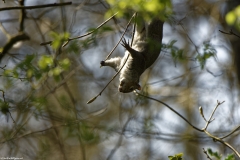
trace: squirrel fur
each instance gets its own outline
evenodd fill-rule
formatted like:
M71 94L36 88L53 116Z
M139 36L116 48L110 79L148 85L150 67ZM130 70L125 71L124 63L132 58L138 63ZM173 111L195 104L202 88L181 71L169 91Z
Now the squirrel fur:
M109 59L105 61L101 61L101 66L109 66L113 68L117 71L124 65L120 73L120 79L119 77L120 83L118 89L121 92L126 93L131 92L136 89L141 90L141 86L139 84L139 80L142 73L149 67L153 64L160 54L162 41L163 29L163 22L158 19L153 19L150 23L146 23L143 19L141 24L137 23L136 32L134 36L132 48L129 44L124 38L122 41L122 45L126 50L124 57L117 57ZM128 57L128 59L125 65L124 64L127 58Z

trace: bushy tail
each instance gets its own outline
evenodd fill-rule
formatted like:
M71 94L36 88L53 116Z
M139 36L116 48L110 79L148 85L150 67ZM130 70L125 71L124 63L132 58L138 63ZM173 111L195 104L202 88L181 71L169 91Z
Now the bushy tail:
M155 61L158 57L161 51L162 40L163 34L163 24L164 22L158 19L153 19L148 26L147 31L147 41L146 52L145 50L144 55L146 58L146 68L150 67Z

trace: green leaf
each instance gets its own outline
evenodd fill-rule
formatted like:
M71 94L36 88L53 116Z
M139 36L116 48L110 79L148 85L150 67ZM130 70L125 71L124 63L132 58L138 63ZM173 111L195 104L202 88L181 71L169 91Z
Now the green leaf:
M222 156L218 154L220 153L216 152L213 152L211 148L208 148L207 150L209 155L216 158L220 160Z
M67 47L67 53L75 52L73 53L78 54L80 53L80 44L79 46L78 41L71 41Z
M93 130L83 123L81 125L81 136L84 141L88 142L92 142L96 140L97 140L98 137L95 131L94 133L94 130Z
M229 12L227 13L225 18L226 22L230 25L233 25L235 22L237 17L236 16L232 10L231 12Z
M51 32L50 35L53 39L52 46L55 50L56 49L60 47L62 47L60 46L64 43L63 42L67 41L70 35L69 33L65 32L66 33L62 33L60 34L55 32Z
M43 70L47 70L49 67L53 66L53 57L52 56L44 55L43 55L38 62L38 64L39 68Z
M110 17L114 13L118 12L117 17L121 17L124 16L127 18L129 18L129 10L132 11L140 13L143 17L143 18L147 20L152 19L152 17L158 17L162 19L171 14L172 14L172 5L170 0L130 0L132 1L126 0L107 0L111 7L109 8L112 8L108 10L105 15L106 17Z
M64 70L68 70L71 64L69 59L67 58L64 59L59 62L59 64L62 68Z
M183 153L179 153L173 156L168 156L169 160L183 160L182 155L183 157Z
M63 71L61 67L59 66L58 66L54 68L49 71L48 74L51 78L52 75L53 77L55 80L55 81L59 81L60 79L60 75L62 72Z
M240 18L239 20L240 14L240 6L239 4L236 8L226 14L225 19L228 25L232 25L233 26L237 29L240 30Z
M9 107L8 103L4 102L1 100L0 101L0 109L3 114L7 114L9 111Z
M234 154L231 154L227 155L227 157L223 160L235 160L235 158Z
M203 45L204 49L203 47L203 53L199 54L198 55L196 58L199 63L200 63L201 69L203 69L205 65L207 60L211 57L215 57L215 56L217 52L214 47L209 43L211 42L205 42L203 43L204 47Z

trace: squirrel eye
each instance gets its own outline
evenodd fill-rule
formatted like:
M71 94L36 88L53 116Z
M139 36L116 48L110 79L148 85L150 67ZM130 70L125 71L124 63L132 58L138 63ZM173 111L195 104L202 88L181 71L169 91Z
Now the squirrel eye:
M133 91L134 90L134 86L131 86L130 89L130 91Z
M122 81L121 80L120 85L124 85L124 83L126 82Z

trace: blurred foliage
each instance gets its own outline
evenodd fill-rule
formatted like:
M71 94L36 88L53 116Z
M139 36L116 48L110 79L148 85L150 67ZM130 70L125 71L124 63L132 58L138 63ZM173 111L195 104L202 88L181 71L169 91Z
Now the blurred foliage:
M85 142L90 143L96 143L99 139L98 132L96 132L91 128L84 123L81 123L80 127L80 131L81 135L80 135Z
M177 41L178 40L173 40L171 41L167 44L162 44L162 50L167 51L165 52L169 51L175 62L178 61L182 61L186 60L187 57L184 56L184 50L182 49L180 49L174 45Z
M216 158L217 160L221 160L222 159L222 155L217 152L212 151L212 149L210 148L208 148L207 151L210 156ZM235 158L234 154L228 154L230 155L226 155L228 156L223 159L225 160L235 160Z
M233 10L228 12L225 17L225 19L228 24L228 25L233 26L240 31L240 17L239 19L240 15L240 5L238 5L238 6L233 9Z
M58 49L65 41L67 41L70 35L70 34L66 32L64 33L59 33L61 34L52 31L50 34L50 35L53 39L53 40L52 44L51 44L54 49Z
M132 94L120 94L117 90L118 80L113 81L95 103L86 105L87 99L93 96L107 84L111 78L113 73L106 69L98 70L99 63L118 41L126 22L119 19L113 23L105 25L98 29L95 28L104 21L104 16L112 16L113 13L118 12L118 17L130 18L135 11L147 20L151 20L153 16L166 20L170 16L175 16L177 22L180 18L185 28L184 32L177 24L170 24L166 22L164 34L165 41L162 45L162 51L168 54L161 54L154 66L147 70L141 81L144 85L141 93L146 96L154 97L181 110L182 114L193 122L201 123L195 113L195 106L202 104L207 106L212 105L212 96L206 100L208 91L217 98L213 92L217 87L217 94L220 98L220 89L226 87L226 95L235 96L232 92L236 92L233 85L234 78L226 79L234 72L223 67L218 70L226 70L224 77L217 77L223 86L204 86L198 76L205 80L204 69L209 59L217 57L217 46L211 40L201 39L199 47L189 42L189 38L185 35L195 34L190 32L192 28L202 23L195 23L198 18L210 17L211 12L204 13L198 12L203 8L211 11L205 1L191 1L190 5L185 1L178 2L174 11L170 0L106 0L111 7L108 11L102 11L102 4L92 3L88 1L82 6L61 7L63 15L59 14L59 10L54 7L49 10L26 10L28 17L25 30L31 37L31 41L14 46L1 63L6 66L0 68L1 74L1 88L5 94L0 98L0 111L6 116L11 112L16 123L12 124L7 121L1 129L1 153L7 153L7 156L14 156L18 153L26 159L82 159L104 159L108 156L117 152L111 159L155 159L167 159L166 150L179 154L167 157L171 160L183 160L183 155L189 159L197 159L197 157L206 157L203 153L199 153L202 143L211 143L211 139L197 134L184 123L178 120L175 121L176 116L169 116L163 106L143 97ZM238 25L239 6L226 16L227 22L232 25ZM66 46L62 47L69 39L89 32L93 34L69 42ZM208 152L210 156L219 159L224 158L217 152L213 152L210 148ZM12 21L3 22L3 26L8 30L6 23L11 23L10 28L15 31L17 27ZM42 46L38 44L48 40L52 41L51 45ZM123 48L116 48L117 55L123 55ZM178 36L181 36L184 46L178 46ZM234 154L226 156L225 160L234 160ZM196 62L201 65L193 71L188 69L195 67ZM152 80L156 82L153 87L149 84ZM176 68L172 62L181 63ZM206 39L210 39L217 35L210 35ZM228 122L222 120L220 125ZM14 13L18 14L18 11L9 11ZM230 104L229 106L237 106L237 104ZM232 114L231 118L237 122ZM176 146L177 143L184 147ZM37 23L39 30L35 28ZM10 14L4 17L10 17Z
M7 114L9 111L9 104L8 103L1 100L0 101L0 109L3 114Z
M217 52L216 53L216 49L212 46L210 42L204 42L203 45L203 53L198 54L196 58L198 62L199 62L202 69L203 69L205 65L207 60L212 57L215 57Z
M183 157L183 153L179 153L173 156L168 156L169 160L183 160L182 155Z
M117 16L119 17L126 16L124 17L129 17L129 11L133 11L137 12L141 15L147 20L149 20L153 17L159 17L160 19L164 19L172 14L172 8L171 1L169 0L130 0L132 1L126 0L107 0L107 2L111 5L111 9L107 12L106 11L106 16L109 17L113 15L114 13L118 12Z
M191 57L189 57L185 56L184 52L186 52L182 49L180 49L174 45L177 41L176 40L172 40L167 44L162 44L162 50L164 50L166 52L170 52L173 59L175 63L178 62L184 62L188 59L190 58L192 59L196 59L196 60L200 65L202 70L204 67L208 59L210 59L212 57L216 58L215 57L217 52L213 45L209 42L203 42L202 51L203 52L198 53L196 57L197 58Z

